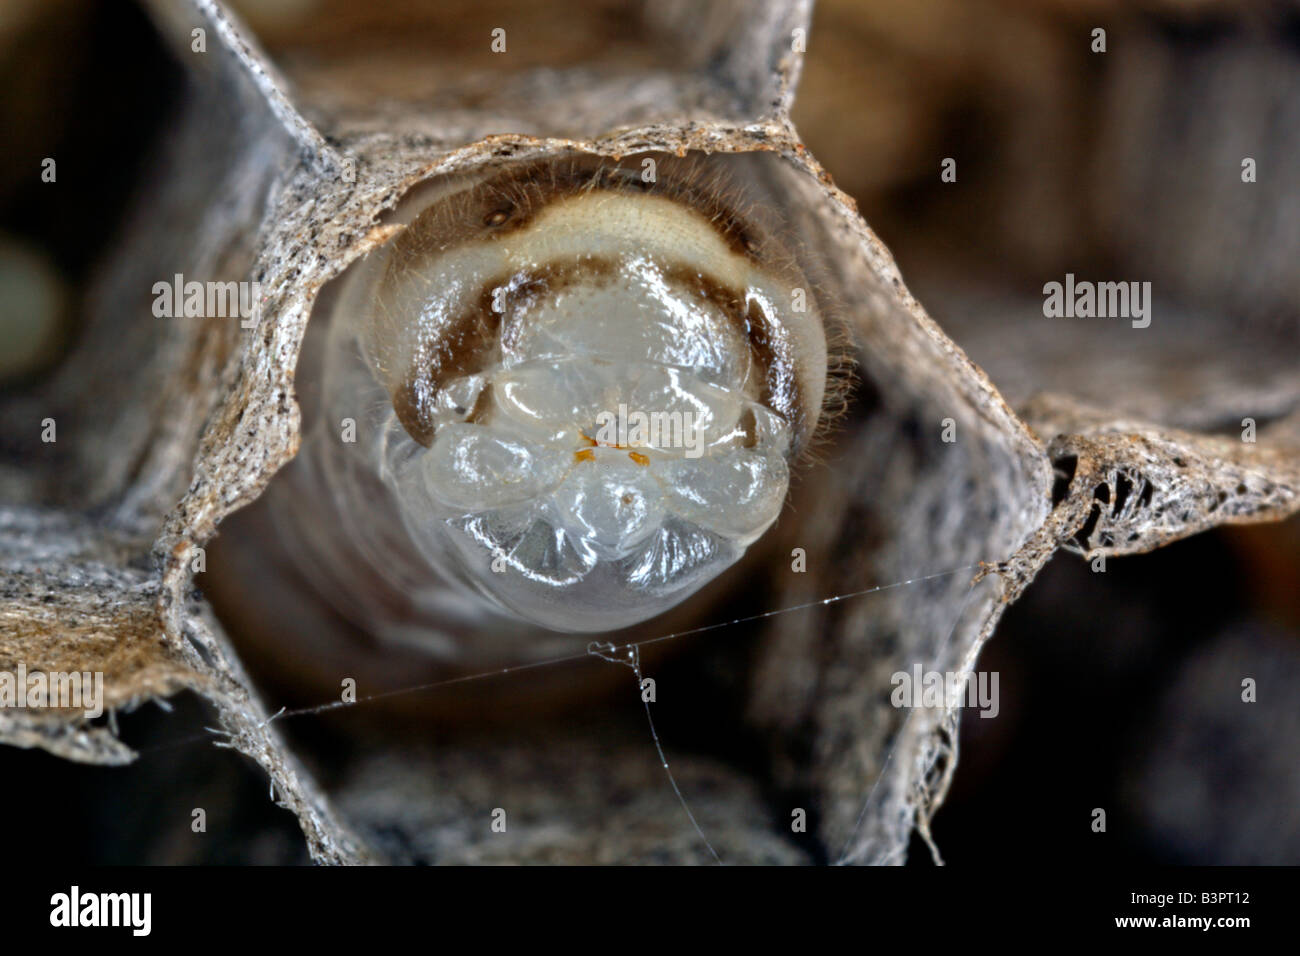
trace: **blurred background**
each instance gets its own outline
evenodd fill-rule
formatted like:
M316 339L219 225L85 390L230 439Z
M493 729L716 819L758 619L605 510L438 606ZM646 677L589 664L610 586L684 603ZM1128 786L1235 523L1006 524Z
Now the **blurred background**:
M818 4L794 118L807 144L895 255L912 292L1016 405L1049 383L1067 382L1096 403L1181 426L1228 427L1240 417L1226 387L1282 399L1300 350L1300 7L1285 3L1032 0L838 0ZM1001 713L990 721L966 711L954 787L933 828L945 861L958 866L987 862L1300 863L1300 521L1279 524L1212 531L1144 556L1110 560L1103 575L1073 555L1059 554L1006 616L979 665L1000 674ZM147 160L179 97L182 76L138 7L115 0L5 0L0 18L0 388L17 389L51 367L77 333L80 296L134 202L148 202ZM85 862L307 862L296 822L268 800L264 776L242 758L189 738L203 735L203 708L183 696L170 716L151 704L122 718L124 738L143 753L130 769L83 768L40 753L0 748L0 813L35 850ZM1017 331L1041 312L1041 285L1068 272L1156 282L1163 312L1183 316L1142 356L1119 357L1099 326L1031 342ZM457 7L404 0L244 0L236 5L271 51L309 49L322 60L351 43L398 44L413 31L397 24L431 21ZM149 824L169 807L207 806L210 829L242 836L209 843L198 861L192 843L170 843ZM1177 365L1178 402L1143 401L1139 380ZM1244 155L1259 159L1258 188L1243 194L1238 165ZM1080 824L1098 806L1109 814L1104 839ZM58 188L41 184L43 158L58 157ZM1257 679L1258 703L1240 705L1241 678ZM957 159L957 183L940 182L940 161ZM1106 28L1106 53L1092 52L1092 29ZM928 866L930 853L917 841L910 862ZM1283 355L1284 369L1264 369L1263 354ZM616 25L622 9L611 2L604 13Z

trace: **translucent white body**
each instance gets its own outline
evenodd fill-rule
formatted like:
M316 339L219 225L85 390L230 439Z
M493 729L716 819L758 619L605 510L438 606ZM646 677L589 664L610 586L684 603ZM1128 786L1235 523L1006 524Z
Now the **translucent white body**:
M552 630L589 632L624 628L669 609L728 567L778 518L785 497L797 423L763 401L782 388L817 410L824 381L825 343L819 319L792 308L793 288L733 242L696 208L659 195L592 189L558 197L516 228L407 252L396 246L378 250L348 279L331 332L324 385L332 415L358 420L353 463L372 470L390 491L410 540L442 584L468 583L502 610Z

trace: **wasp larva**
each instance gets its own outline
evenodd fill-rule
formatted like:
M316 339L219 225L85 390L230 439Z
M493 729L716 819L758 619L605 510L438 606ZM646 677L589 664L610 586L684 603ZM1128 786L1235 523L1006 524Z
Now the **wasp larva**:
M774 210L776 200L750 186L747 201L720 171L725 162L654 155L615 161L581 156L494 168L475 177L417 188L396 214L403 230L348 273L329 314L320 385L321 421L308 433L298 467L316 470L317 500L294 509L307 549L326 550L309 557L319 588L337 601L360 603L355 559L443 624L482 616L482 599L520 621L559 631L606 631L634 624L673 607L729 566L776 520L786 495L791 465L818 425L827 384L827 343L816 296ZM350 421L356 433L340 440L340 423Z

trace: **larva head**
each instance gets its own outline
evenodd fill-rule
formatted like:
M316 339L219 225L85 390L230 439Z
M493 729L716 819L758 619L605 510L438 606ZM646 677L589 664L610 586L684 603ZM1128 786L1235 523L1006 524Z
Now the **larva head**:
M465 580L520 617L557 630L592 631L626 627L671 608L736 561L777 518L787 492L790 464L816 428L826 386L827 346L815 296L769 209L744 205L731 185L698 162L654 155L618 163L595 158L566 159L494 170L475 180L442 185L412 212L405 230L367 260L346 289L336 350L359 352L386 408L372 462L394 494L406 528L425 557L445 576Z

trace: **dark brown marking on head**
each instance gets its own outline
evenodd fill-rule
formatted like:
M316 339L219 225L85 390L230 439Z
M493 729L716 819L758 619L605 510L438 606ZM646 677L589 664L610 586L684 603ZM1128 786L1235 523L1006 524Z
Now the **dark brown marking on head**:
M493 389L490 381L484 385L477 397L473 408L468 411L465 421L470 424L488 424L493 400Z
M452 322L448 331L429 345L391 397L400 421L414 440L428 448L434 438L433 402L438 390L451 380L484 371L499 356L501 343L519 335L519 323L501 321L542 298L552 296L570 286L616 275L617 263L605 258L558 262L485 282L473 305ZM759 384L758 400L789 423L795 432L794 452L804 445L821 411L806 409L795 361L787 342L756 300L746 300L743 293L690 267L679 266L666 269L666 279L723 313L748 346L753 364L752 376ZM746 428L746 448L756 442L756 424L751 418ZM472 414L478 414L483 397Z
M395 413L400 423L413 440L425 447L431 446L435 430L430 406L431 398L421 387L424 383L416 380L407 379L401 382L391 397Z
M807 410L797 371L796 361L789 344L779 337L770 317L766 315L758 301L750 300L744 314L747 333L751 349L763 373L765 386L762 403L788 421L794 430L796 448L803 445L819 410Z
M614 273L615 263L604 258L591 258L576 262L557 263L492 279L485 283L471 307L456 317L442 334L419 350L415 363L392 394L394 409L401 423L413 440L427 448L434 438L434 401L438 391L450 381L484 371L498 359L502 341L518 334L518 323L501 321L545 296L552 296L570 286ZM483 403L491 388L485 388L468 420L475 421L474 415L488 413L489 407Z
M392 396L394 409L401 423L413 440L427 447L432 444L434 433L434 401L438 390L443 383L480 372L491 365L497 352L500 316L491 310L491 294L489 289L486 309L480 308L459 316L446 332L420 349L417 364L401 381Z
M767 316L757 301L751 299L747 302L744 294L698 271L687 268L668 269L667 277L675 284L688 288L698 297L723 312L737 332L748 344L755 369L755 377L762 383L758 400L788 422L795 431L795 448L802 446L819 410L813 410L814 416L809 419L809 410L804 407L803 388L799 380L795 359L788 344L773 326L775 320Z
M752 407L746 407L742 412L738 420L737 425L742 434L742 447L753 448L757 446L757 423Z

